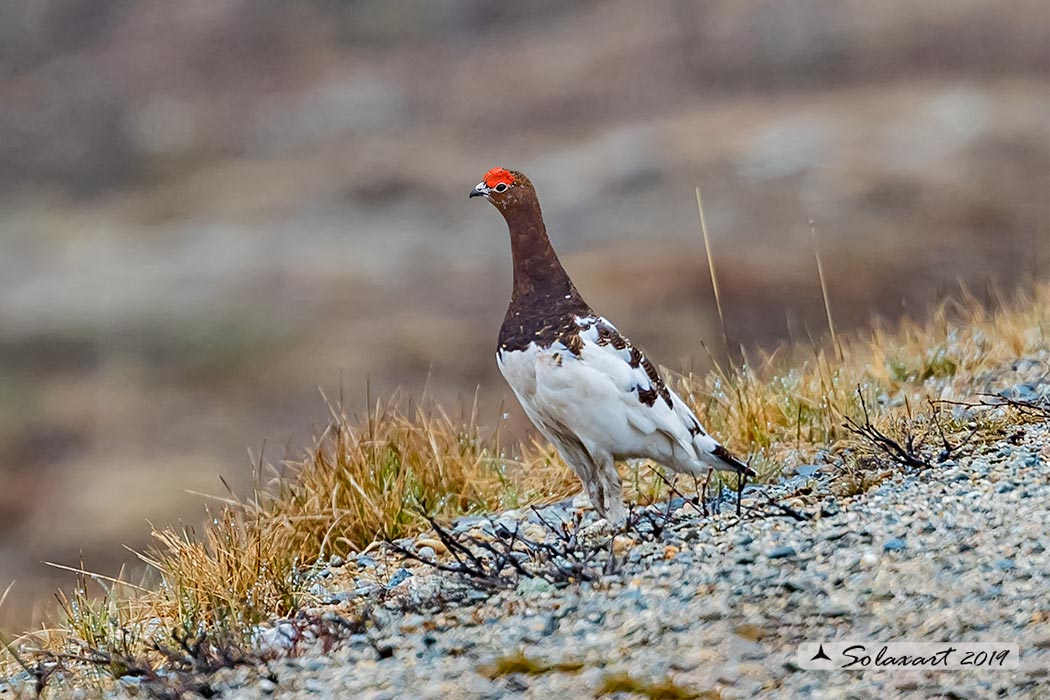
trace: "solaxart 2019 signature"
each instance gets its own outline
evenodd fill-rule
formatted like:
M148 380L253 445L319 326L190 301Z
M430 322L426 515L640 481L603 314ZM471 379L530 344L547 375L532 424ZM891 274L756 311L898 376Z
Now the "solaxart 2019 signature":
M887 643L850 641L846 642L822 642L801 644L798 653L798 664L802 669L817 670L841 670L858 671L907 668L934 670L960 670L969 669L1008 670L1018 668L1020 653L1017 644L1001 642L938 643L920 642L891 642Z
M857 664L863 667L903 667L946 668L957 659L958 665L976 667L983 666L999 668L1008 660L1012 651L1008 648L993 650L973 650L961 651L958 647L947 645L943 648L930 654L893 654L887 645L881 645L873 657L868 653L867 646L862 644L854 644L843 650L842 655L851 659L839 668L848 669Z

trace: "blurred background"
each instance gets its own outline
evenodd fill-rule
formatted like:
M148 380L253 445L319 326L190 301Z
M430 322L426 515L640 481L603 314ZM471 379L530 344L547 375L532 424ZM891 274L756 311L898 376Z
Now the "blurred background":
M8 0L0 6L0 589L17 579L0 624L21 625L71 576L42 566L45 559L113 574L147 538L147 523L200 522L201 501L186 491L222 492L219 475L243 487L251 477L246 447L276 459L307 444L327 413L318 386L355 408L400 386L417 396L424 387L454 407L469 402L479 384L484 421L495 425L506 390L493 361L496 334L509 295L511 267L506 230L496 211L466 193L494 164L523 169L538 187L552 238L585 297L669 367L705 367L700 341L720 342L692 188L701 186L732 340L750 347L825 331L810 221L818 235L837 323L844 329L923 310L962 283L981 296L991 287L1008 290L1050 270L1050 9L1045 0L858 1L760 0L558 2L250 0ZM510 403L509 429L524 432L518 407Z

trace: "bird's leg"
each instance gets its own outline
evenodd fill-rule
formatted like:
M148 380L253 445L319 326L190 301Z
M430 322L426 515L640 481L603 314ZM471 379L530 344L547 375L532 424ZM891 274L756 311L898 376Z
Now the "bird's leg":
M745 473L738 473L737 503L736 508L736 513L739 518L741 515L741 505L742 493L746 484L747 476Z
M586 547L593 547L604 545L627 518L627 512L622 499L622 487L612 459L604 459L596 460L592 458L582 461L577 472L583 483L592 505L597 512L598 521L577 529L577 542Z
M709 466L704 482L701 501L703 514L706 518L709 514L707 506L709 484L714 472L713 468Z
M703 501L699 483L699 481L695 475L693 475L692 478L694 482L694 491L695 495L694 497L697 502L699 502L694 505L700 505L702 515L706 515L706 509L703 505Z
M604 518L606 514L606 501L604 485L599 479L597 473L590 473L584 483L591 505L597 513L599 518Z
M622 484L613 459L607 456L602 456L590 462L585 485L593 505L600 516L608 520L612 524L618 526L626 520L628 513L623 501Z

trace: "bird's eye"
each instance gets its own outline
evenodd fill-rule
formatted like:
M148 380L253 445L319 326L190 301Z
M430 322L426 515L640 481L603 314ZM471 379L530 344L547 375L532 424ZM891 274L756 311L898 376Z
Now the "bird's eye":
M494 189L495 191L500 193L504 192L508 189L508 185L504 183L499 183Z

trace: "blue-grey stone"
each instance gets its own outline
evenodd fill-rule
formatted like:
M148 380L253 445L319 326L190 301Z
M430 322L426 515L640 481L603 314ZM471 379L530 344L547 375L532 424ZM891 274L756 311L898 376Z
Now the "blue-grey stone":
M634 604L637 609L642 610L648 609L648 603L645 597L639 589L631 589L620 596L620 600L628 601Z
M552 584L543 578L535 577L533 578L522 578L519 582L517 588L517 593L521 595L538 594L549 592L553 590Z
M387 584L386 588L391 589L401 584L413 575L411 572L404 568L400 568L395 573Z
M517 532L520 528L520 523L512 517L506 516L502 516L494 522L495 533L506 535Z
M849 607L839 604L829 604L818 611L818 614L824 617L842 617L851 615L852 611Z
M898 551L902 550L907 546L903 539L899 538L894 538L884 543L883 547L884 551Z
M832 517L838 515L840 512L840 507L837 502L833 497L828 497L824 499L821 508L821 515L827 517Z
M790 546L781 546L772 550L767 553L767 557L771 559L776 559L790 557L796 555L796 551L794 547Z
M800 465L794 469L794 473L799 476L806 478L811 478L819 471L819 465L806 464L808 465Z
M462 534L483 523L483 521L487 521L487 518L479 516L463 516L454 520L454 533Z

